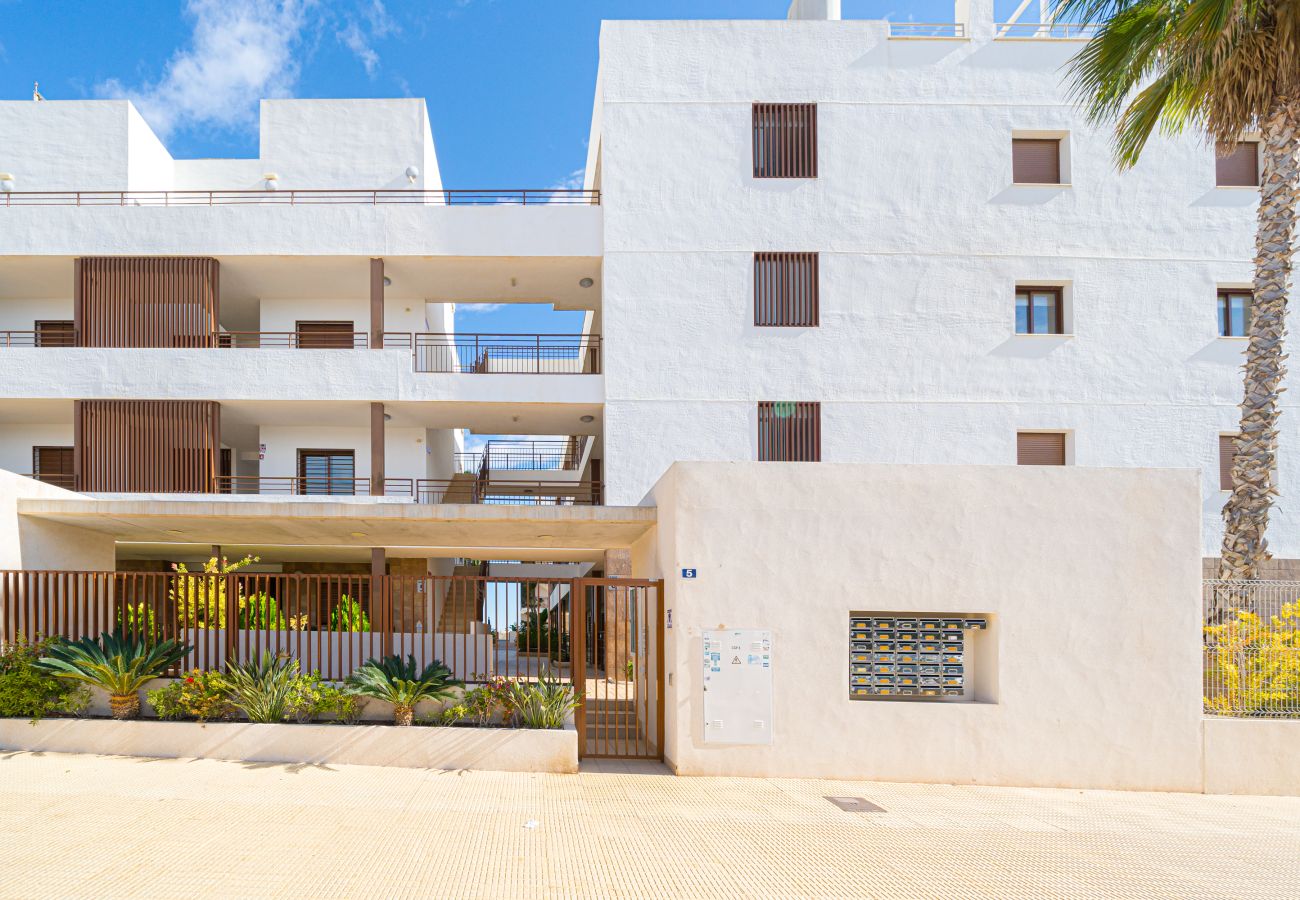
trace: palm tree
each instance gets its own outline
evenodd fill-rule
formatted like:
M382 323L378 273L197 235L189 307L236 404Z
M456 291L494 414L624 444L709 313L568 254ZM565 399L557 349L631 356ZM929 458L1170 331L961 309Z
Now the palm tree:
M395 725L408 726L412 724L414 708L422 700L447 700L454 694L453 688L462 687L463 683L453 678L451 670L436 659L420 670L413 655L408 655L405 661L399 655L390 655L378 660L370 659L346 678L347 688L353 693L387 702L393 705Z
M1259 578L1261 563L1269 558L1266 532L1275 490L1278 400L1285 369L1283 343L1300 182L1300 4L1294 0L1062 0L1055 18L1098 25L1097 34L1069 65L1074 93L1085 102L1092 122L1114 122L1116 157L1121 169L1134 165L1155 128L1171 134L1189 127L1207 134L1223 147L1232 148L1245 132L1258 131L1261 137L1261 195L1257 217L1253 317L1248 328L1240 427L1233 464L1233 489L1222 511L1225 522L1220 578L1250 580Z

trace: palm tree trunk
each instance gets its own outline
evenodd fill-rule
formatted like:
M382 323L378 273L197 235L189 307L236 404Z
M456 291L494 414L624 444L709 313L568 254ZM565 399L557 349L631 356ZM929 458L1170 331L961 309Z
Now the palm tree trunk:
M1253 311L1246 354L1240 431L1233 462L1233 489L1223 509L1225 525L1220 574L1223 579L1254 580L1260 578L1260 565L1270 557L1266 537L1270 510L1277 491L1274 481L1277 447L1278 400L1285 371L1284 358L1285 317L1292 265L1297 208L1300 197L1300 99L1281 98L1262 123L1261 195L1257 218Z

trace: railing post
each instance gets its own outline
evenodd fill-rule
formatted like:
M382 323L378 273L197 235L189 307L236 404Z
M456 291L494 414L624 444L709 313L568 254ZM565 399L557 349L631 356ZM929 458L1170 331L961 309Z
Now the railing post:
M586 676L586 622L585 591L581 579L573 579L570 583L571 600L570 605L572 620L570 624L570 652L571 676L574 693L579 702L574 714L579 744L579 757L585 755L586 747L586 692L585 688Z
M539 334L535 336L536 346L536 373L541 374L541 335Z
M225 651L227 664L235 660L236 637L239 625L235 575L228 573L222 576L225 598Z

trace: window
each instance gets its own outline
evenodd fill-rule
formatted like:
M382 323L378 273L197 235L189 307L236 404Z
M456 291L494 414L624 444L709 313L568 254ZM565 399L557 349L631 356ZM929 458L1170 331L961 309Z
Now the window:
M356 491L354 450L298 450L298 461L299 493L310 495L353 495Z
M350 349L354 347L355 333L354 321L298 321L296 325L297 347L307 349Z
M817 104L763 104L755 103L752 112L753 178L815 178L817 174Z
M762 252L754 254L754 325L759 326L817 326L819 322L819 258L817 253Z
M1249 327L1252 312L1253 292L1245 290L1219 290L1218 295L1218 316L1219 336L1224 337L1244 337Z
M1258 160L1258 143L1254 141L1242 141L1232 145L1223 143L1217 144L1216 163L1216 186L1225 187L1250 187L1259 185Z
M36 347L70 347L75 345L75 322L63 320L46 320L35 322L36 340Z
M61 446L34 446L33 451L33 476L38 480L69 489L74 489L74 448Z
M1017 434L1017 465L1041 465L1062 466L1066 464L1066 434L1062 432L1022 432Z
M781 402L763 401L758 404L758 460L763 461L820 461L820 402Z
M1017 334L1064 334L1063 293L1061 287L1032 287L1022 286L1016 288L1015 301L1015 330Z
M1012 143L1013 181L1018 184L1061 184L1061 142L1059 138L1014 138Z
M1234 458L1236 451L1236 442L1239 435L1232 434L1230 435L1220 435L1218 440L1219 470L1219 490L1230 491L1234 488L1233 469Z

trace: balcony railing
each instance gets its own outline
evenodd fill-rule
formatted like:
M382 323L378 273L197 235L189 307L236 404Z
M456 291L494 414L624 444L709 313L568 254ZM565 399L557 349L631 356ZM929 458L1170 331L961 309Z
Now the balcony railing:
M464 374L599 374L601 370L601 339L599 335L458 333L454 334L389 332L384 335L384 348L408 348L413 350L416 372Z
M1096 36L1100 26L1096 24L1086 24L1066 22L1036 23L1008 22L995 24L996 32L995 37L999 39L1057 39L1086 40Z
M214 479L217 493L243 495L361 496L370 495L371 480L367 477L349 478L326 476L218 476ZM409 478L385 478L383 496L396 497L412 497L414 492L414 480Z
M233 332L222 332L217 336L216 345L223 348L248 349L266 348L283 349L366 349L369 345L369 334L365 332L316 331L303 329L296 331L258 332L245 331Z
M0 332L0 348L9 347L71 347L76 345L77 341L75 332L69 331L6 330Z
M425 190L419 189L259 190L101 191L69 191L9 192L0 194L0 206L7 207L182 207L244 205L277 206L333 205L500 206L600 205L599 190L545 188L541 189L459 189Z
M600 505L603 485L592 481L557 481L521 479L488 479L477 476L470 478L435 479L385 478L383 496L427 504L566 505ZM214 493L239 495L332 497L369 496L371 480L367 478L341 478L321 476L219 476L214 479Z
M565 440L534 441L524 440L491 440L486 443L482 451L455 453L455 463L457 472L473 474L486 481L491 470L540 471L576 471L582 464L589 436L573 436Z
M934 23L912 22L890 22L889 24L889 37L894 38L950 38L963 39L967 36L965 23Z

